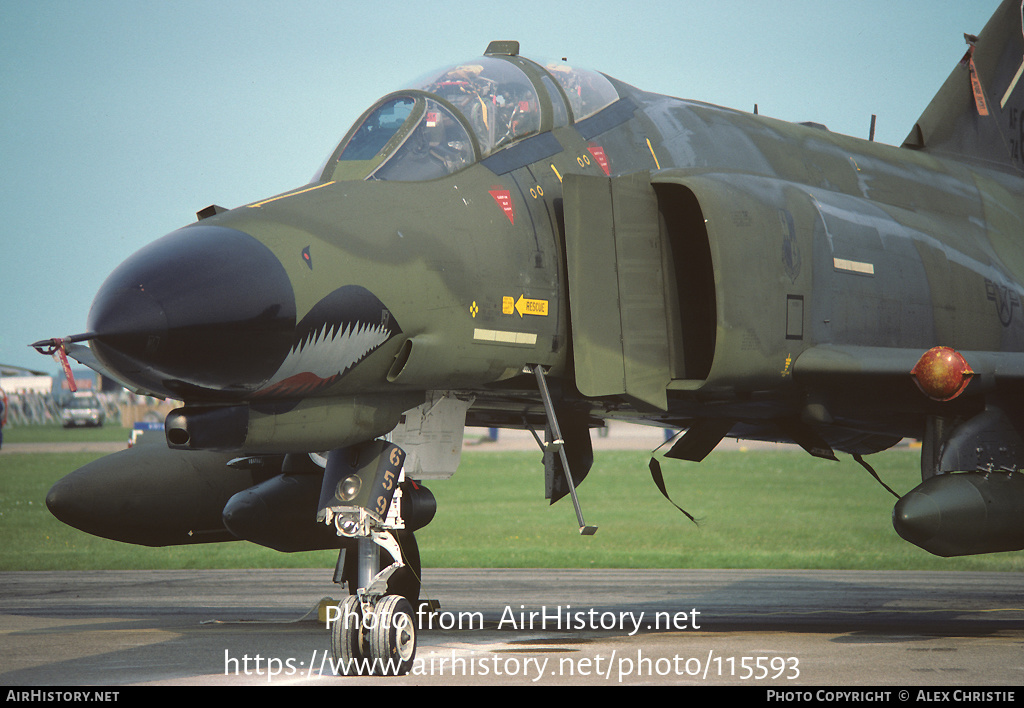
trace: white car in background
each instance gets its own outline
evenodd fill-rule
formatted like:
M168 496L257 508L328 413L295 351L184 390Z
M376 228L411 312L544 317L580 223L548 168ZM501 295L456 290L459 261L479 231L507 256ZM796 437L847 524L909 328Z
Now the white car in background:
M102 405L96 396L92 394L77 394L63 405L61 414L62 424L64 428L82 426L88 426L101 427L105 420L105 413Z

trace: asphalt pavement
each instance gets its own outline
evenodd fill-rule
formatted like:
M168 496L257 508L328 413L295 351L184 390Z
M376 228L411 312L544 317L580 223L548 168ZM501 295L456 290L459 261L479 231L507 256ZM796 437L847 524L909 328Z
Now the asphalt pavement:
M339 676L331 664L328 631L316 612L323 598L339 599L344 593L330 581L331 569L290 570L0 572L0 684L9 686L260 685L607 685L678 684L698 686L733 685L785 691L798 687L892 687L893 692L929 686L1016 688L1024 675L1024 606L1020 574L883 571L424 569L423 595L441 603L436 614L418 619L418 648L412 674L403 677Z

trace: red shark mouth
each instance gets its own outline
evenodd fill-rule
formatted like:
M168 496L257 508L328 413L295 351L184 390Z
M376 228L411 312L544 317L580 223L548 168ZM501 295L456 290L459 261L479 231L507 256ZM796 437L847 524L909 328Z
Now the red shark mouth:
M331 385L342 378L340 373L327 378L323 378L311 372L303 372L263 388L256 393L257 397L286 398L308 395Z
M316 304L296 326L294 343L278 370L255 395L262 397L282 398L308 395L324 389L337 382L354 367L378 348L401 331L384 304L370 291L359 286L345 286L334 291Z

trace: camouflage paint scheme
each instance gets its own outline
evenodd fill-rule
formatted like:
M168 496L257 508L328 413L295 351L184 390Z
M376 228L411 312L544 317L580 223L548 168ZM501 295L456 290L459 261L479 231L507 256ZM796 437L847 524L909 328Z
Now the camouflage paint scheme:
M594 72L525 60L514 42L494 42L482 58L450 67L373 105L346 136L313 183L236 209L209 208L192 224L143 249L113 273L96 298L86 333L63 340L64 349L138 390L185 401L168 419L167 438L174 452L199 449L278 459L363 444L444 403L452 406L442 445L460 444L462 425L551 428L538 387L537 366L550 384L574 481L581 481L591 463L588 430L613 417L688 430L669 455L699 461L725 436L794 441L819 457L878 452L908 436L923 439L922 487L947 472L954 485L995 473L1011 506L979 540L928 549L945 555L1024 548L1018 514L1024 499L1018 476L1024 368L1024 190L1024 89L1017 86L1024 49L1020 2L1006 1L977 39L899 148L698 102L651 94ZM935 364L938 379L957 375L958 396L936 401L910 372L926 352L939 345L958 351L966 365ZM941 507L959 530L938 532L945 544L988 507L958 487ZM114 483L130 472L122 462L97 472ZM91 531L116 535L117 520L109 518ZM176 529L158 542L196 542ZM427 443L411 434L406 449ZM550 461L549 477L565 463Z

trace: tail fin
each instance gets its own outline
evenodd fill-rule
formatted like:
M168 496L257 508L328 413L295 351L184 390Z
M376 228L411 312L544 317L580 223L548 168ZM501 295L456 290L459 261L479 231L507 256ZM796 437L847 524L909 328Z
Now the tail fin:
M964 35L971 47L924 111L902 146L983 162L996 169L1024 174L1024 0L1004 0L978 37Z

